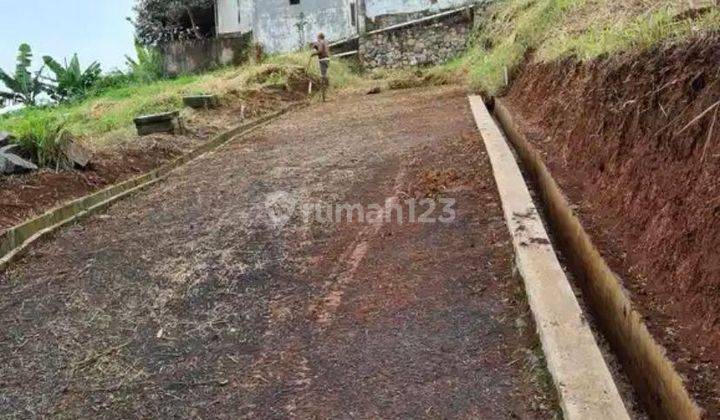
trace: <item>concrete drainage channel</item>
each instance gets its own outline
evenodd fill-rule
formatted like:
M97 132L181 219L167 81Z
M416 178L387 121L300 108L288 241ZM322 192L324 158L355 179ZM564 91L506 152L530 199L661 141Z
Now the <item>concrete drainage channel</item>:
M588 303L604 335L619 358L645 408L653 418L686 419L701 419L703 413L688 393L680 376L660 345L652 337L642 319L625 293L620 281L610 269L588 235L543 161L515 124L509 111L499 100L495 102L494 113L528 173L537 186L550 222ZM591 335L592 346L587 342L585 330L589 328L585 323L577 330L562 327L574 324L578 315L572 303L564 302L571 311L563 313L567 318L552 320L553 316L562 315L558 293L567 291L556 282L568 282L565 274L552 269L556 260L554 252L548 252L543 256L539 250L533 250L533 237L537 238L541 225L530 230L520 221L529 213L517 214L519 204L531 199L525 185L510 185L522 177L510 149L480 97L471 97L470 101L488 150L502 199L508 225L514 240L520 271L524 278L550 371L557 386L566 418L627 418L627 413L611 415L612 410L624 409L619 395L601 394L616 388L614 384L594 382L609 376L604 360L597 361L600 352ZM572 369L578 369L595 383L589 383L574 376ZM574 295L565 295L566 300L576 300ZM581 362L592 359L592 364Z
M486 147L492 166L503 209L515 250L517 267L523 279L548 366L560 398L562 410L566 419L630 419L625 406L578 302L551 245L550 240L514 157L502 134L479 96L470 97L472 110Z
M4 270L12 260L18 257L36 241L48 237L60 228L104 209L113 203L144 189L166 178L172 171L205 154L216 149L232 140L245 135L298 106L296 105L262 117L224 132L196 149L146 174L112 186L92 194L75 200L49 211L42 215L7 230L0 238L0 271Z

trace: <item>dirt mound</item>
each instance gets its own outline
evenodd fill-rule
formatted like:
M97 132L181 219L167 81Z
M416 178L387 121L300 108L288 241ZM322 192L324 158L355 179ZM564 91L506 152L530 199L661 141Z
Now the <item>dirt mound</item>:
M320 83L320 79L313 75L308 73L307 69L300 66L276 65L267 65L259 70L248 78L248 83L262 86L266 88L284 90L294 93L307 95L308 90L308 86L311 82L316 85Z
M720 36L712 36L635 55L630 54L581 64L570 60L559 63L527 65L520 73L509 94L508 101L524 122L530 138L547 154L548 165L571 198L578 205L582 217L604 250L614 269L620 271L654 334L669 350L680 371L691 379L690 387L701 404L712 413L720 412L720 307L720 123L720 70Z

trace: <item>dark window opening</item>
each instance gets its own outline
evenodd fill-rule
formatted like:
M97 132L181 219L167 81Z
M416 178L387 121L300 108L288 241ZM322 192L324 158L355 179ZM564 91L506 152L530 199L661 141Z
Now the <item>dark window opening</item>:
M183 16L180 22L183 28L189 28L191 31L193 27L193 22L197 27L198 32L202 37L211 38L215 36L216 22L216 14L213 6L206 8L192 8L188 9L188 13Z
M292 5L298 5L300 4L300 0L289 0L291 6Z
M350 3L351 23L352 26L357 26L357 17L356 4L354 3Z

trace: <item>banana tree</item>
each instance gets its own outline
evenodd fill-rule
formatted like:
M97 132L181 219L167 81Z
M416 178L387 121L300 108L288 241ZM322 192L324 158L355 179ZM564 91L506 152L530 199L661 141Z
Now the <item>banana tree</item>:
M57 101L82 97L91 88L95 85L100 78L101 74L101 68L99 63L94 62L83 71L80 64L77 54L75 54L68 64L67 60L63 66L50 56L43 56L44 64L55 74L55 79L49 79L55 84L49 88L50 96Z
M30 70L33 55L29 45L23 43L19 47L15 72L12 76L0 68L0 79L10 91L4 91L0 90L0 97L7 101L19 103L31 106L35 105L37 96L48 89L47 85L41 81L42 74L44 67L33 74Z

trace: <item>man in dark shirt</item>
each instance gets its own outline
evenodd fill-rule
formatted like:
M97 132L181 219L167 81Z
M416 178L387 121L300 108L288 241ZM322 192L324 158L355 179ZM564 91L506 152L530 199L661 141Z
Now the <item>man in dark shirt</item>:
M322 87L321 91L322 95L322 100L325 101L325 96L327 88L329 85L328 72L330 61L330 50L323 33L319 33L317 36L317 42L313 46L315 51L311 56L317 56L319 59L320 72L322 77Z

